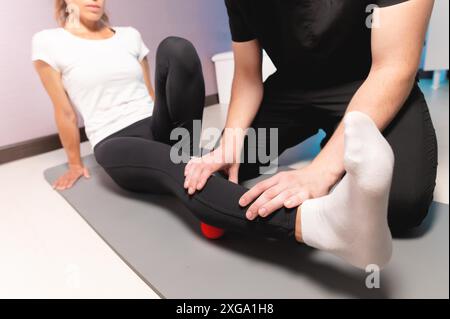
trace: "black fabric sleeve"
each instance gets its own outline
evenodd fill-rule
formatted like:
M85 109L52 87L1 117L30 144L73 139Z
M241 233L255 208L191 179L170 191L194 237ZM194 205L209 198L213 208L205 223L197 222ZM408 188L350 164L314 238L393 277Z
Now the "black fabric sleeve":
M226 7L228 12L230 29L233 42L244 42L252 40L256 38L248 24L248 20L246 20L244 14L243 16L242 8L238 2L242 0L225 0Z
M386 7L394 5L408 1L410 0L377 0L376 3L379 7Z

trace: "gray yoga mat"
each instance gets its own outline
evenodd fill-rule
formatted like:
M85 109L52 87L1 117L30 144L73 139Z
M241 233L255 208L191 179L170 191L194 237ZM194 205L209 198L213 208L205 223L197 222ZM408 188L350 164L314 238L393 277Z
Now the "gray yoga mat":
M421 228L395 239L393 260L380 276L380 289L368 289L365 284L367 274L363 271L355 269L329 254L317 251L296 243L257 238L237 233L229 233L220 240L213 241L205 239L200 232L198 220L174 198L169 196L132 193L118 187L96 162L93 156L89 155L83 160L90 169L92 179L81 179L73 188L60 193L115 252L156 292L163 298L403 298L449 298L449 206L433 202L429 216ZM51 183L66 169L67 164L45 170L45 179Z

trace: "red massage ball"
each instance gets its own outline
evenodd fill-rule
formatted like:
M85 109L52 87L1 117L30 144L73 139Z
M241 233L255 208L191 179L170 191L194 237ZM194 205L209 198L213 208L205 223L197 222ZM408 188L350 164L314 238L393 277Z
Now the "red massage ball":
M204 236L209 239L218 239L222 237L224 235L225 231L222 229L212 226L208 225L204 223L201 223L201 230Z

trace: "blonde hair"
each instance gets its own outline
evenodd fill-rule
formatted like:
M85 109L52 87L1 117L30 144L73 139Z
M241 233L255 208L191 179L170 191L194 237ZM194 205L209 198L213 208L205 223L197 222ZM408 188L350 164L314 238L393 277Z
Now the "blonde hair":
M65 0L55 0L55 18L57 22L59 27L64 27L66 22L69 15L69 12L67 12L67 4ZM105 12L101 19L106 25L110 25L110 20L108 16Z

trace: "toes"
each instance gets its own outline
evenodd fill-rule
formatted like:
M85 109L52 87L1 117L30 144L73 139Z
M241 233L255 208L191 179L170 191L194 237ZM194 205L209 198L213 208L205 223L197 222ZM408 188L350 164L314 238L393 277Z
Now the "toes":
M345 127L344 136L344 166L347 171L355 171L360 164L362 163L363 149L364 142L355 130L355 128L350 125Z
M355 128L356 130L359 121L361 120L361 116L362 114L361 112L353 111L348 113L347 113L344 119L344 123L346 128Z
M356 131L355 129L351 127L347 127L344 132L344 135L346 150L347 151L353 154L354 153L359 153L362 149L365 141L363 141L362 136L361 138L360 132Z
M362 112L357 111L353 111L348 113L345 117L344 122L347 127L352 128L356 131L356 133L360 132L369 131L374 133L381 134L381 133L372 118L368 115Z
M362 112L357 111L354 111L347 113L346 117L345 122L351 126L356 126L356 127L360 125L369 126L374 126L375 124L370 116Z

